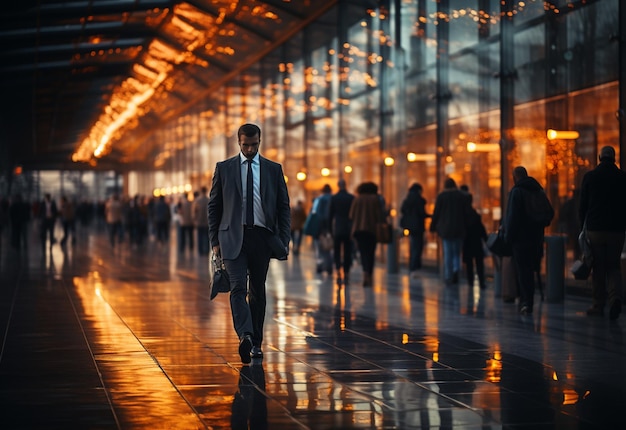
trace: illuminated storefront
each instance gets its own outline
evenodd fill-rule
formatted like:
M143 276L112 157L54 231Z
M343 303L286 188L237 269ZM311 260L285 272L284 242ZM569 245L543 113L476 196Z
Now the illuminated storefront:
M446 175L468 186L489 230L496 227L506 195L511 186L510 171L520 163L544 185L557 210L580 182L582 174L595 165L598 147L611 144L620 152L620 123L616 118L620 97L619 37L620 7L618 0L577 1L461 0L387 0L375 8L360 7L358 2L339 1L329 12L197 106L153 134L161 149L154 163L155 173L133 173L131 193L151 194L154 187L166 188L191 184L194 190L209 183L216 162L237 152L235 132L242 122L257 122L263 130L261 153L283 163L292 200L310 202L326 182L335 188L338 178L345 178L351 191L362 181L377 181L391 209L397 209L412 182L422 183L430 209ZM553 234L560 230L558 221L549 228ZM572 132L548 135L548 130Z

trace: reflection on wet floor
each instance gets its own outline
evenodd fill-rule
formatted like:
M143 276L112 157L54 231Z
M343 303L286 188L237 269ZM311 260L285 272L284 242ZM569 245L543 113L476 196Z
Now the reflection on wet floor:
M174 245L111 249L104 235L94 233L73 247L46 249L45 255L36 245L21 255L2 244L0 259L0 311L3 339L0 361L0 399L3 405L3 421L13 428L132 428L335 429L374 428L378 429L625 428L621 411L626 402L626 349L621 320L591 319L585 316L588 299L568 295L564 304L538 303L533 317L520 317L514 305L495 297L493 284L485 291L465 285L445 286L432 271L411 280L406 273L386 274L384 265L377 266L373 288L361 287L358 267L352 274L353 283L341 288L330 277L317 275L311 253L306 252L285 262L272 261L269 275L264 360L247 365L240 364L227 293L209 301L207 256L177 253Z

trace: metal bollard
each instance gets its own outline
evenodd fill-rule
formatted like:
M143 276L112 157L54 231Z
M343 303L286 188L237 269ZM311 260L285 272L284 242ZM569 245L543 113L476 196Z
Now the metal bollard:
M565 266L566 244L566 236L546 236L545 239L547 249L546 254L546 300L550 303L561 303L564 301L565 289Z

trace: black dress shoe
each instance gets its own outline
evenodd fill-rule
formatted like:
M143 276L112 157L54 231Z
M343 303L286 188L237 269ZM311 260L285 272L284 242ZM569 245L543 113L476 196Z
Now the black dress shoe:
M252 359L262 359L263 357L263 353L260 346L253 346L250 354Z
M250 335L245 335L240 339L239 349L239 353L242 363L247 364L251 362L251 351L253 346L252 339Z

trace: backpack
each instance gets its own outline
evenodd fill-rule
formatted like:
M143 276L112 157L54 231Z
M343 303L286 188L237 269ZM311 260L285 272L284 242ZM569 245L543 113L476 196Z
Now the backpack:
M531 221L544 227L549 226L553 219L555 214L554 210L546 194L543 190L539 190L526 193L525 209L527 215Z

